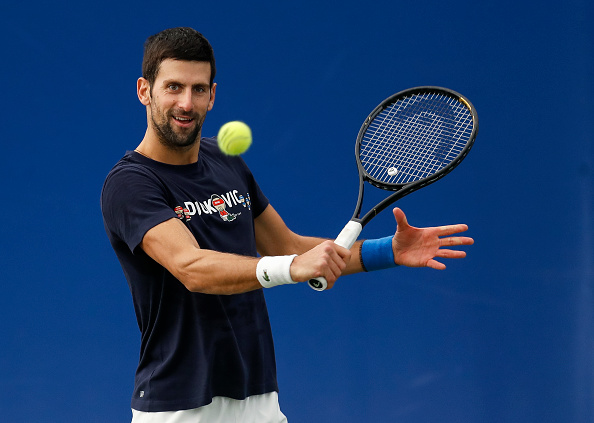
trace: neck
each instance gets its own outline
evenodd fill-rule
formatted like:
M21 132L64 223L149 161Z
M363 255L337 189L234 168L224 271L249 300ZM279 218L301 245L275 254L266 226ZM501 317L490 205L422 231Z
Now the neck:
M183 165L197 163L200 144L200 134L199 134L195 143L190 146L178 149L169 147L162 144L158 139L155 134L150 132L148 128L145 136L142 141L135 150L137 152L153 160L167 164L178 165Z

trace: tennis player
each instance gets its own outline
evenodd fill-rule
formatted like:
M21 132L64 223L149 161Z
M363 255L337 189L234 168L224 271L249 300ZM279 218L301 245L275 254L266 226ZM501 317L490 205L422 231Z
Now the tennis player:
M273 341L263 290L282 284L292 284L323 276L331 288L341 275L397 265L445 268L436 258L462 258L466 253L446 247L473 244L470 237L454 236L467 229L466 224L429 228L410 227L402 210L394 209L397 228L395 235L383 239L358 242L349 250L323 239L297 235L289 229L259 187L242 158L226 156L220 152L214 139L200 137L202 125L215 100L215 61L211 45L201 34L190 28L172 28L150 37L146 41L142 68L143 76L137 82L138 99L147 109L147 131L134 151L127 152L108 174L101 194L101 204L106 232L120 262L130 288L141 336L141 347L131 405L133 422L191 422L226 423L231 422L278 423L288 421L279 408ZM221 207L235 218L224 220Z

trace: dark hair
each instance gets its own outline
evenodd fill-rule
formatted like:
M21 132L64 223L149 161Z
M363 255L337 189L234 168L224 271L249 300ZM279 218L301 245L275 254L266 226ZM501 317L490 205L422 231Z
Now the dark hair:
M206 38L202 34L191 28L185 27L178 27L164 30L152 36L148 37L144 45L144 54L142 66L142 75L149 83L152 86L157 76L161 63L166 59L171 59L189 61L200 61L209 62L211 67L210 85L212 86L216 72L214 53L212 47Z

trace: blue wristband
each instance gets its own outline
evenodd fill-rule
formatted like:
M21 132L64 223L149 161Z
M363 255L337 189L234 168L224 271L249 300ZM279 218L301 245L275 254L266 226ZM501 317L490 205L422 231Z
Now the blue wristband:
M365 271L372 271L396 267L398 266L395 262L392 247L392 242L393 236L389 236L380 239L366 240L362 243L360 252L361 262Z

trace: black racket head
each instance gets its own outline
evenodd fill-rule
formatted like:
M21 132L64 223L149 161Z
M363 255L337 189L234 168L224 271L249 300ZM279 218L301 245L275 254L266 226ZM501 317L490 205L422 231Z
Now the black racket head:
M427 86L408 89L392 95L375 108L362 125L357 138L356 147L357 164L362 178L378 188L397 191L407 186L424 186L444 176L456 167L470 151L478 131L478 115L469 100L455 91L440 87Z

